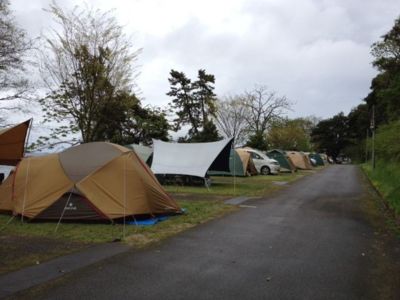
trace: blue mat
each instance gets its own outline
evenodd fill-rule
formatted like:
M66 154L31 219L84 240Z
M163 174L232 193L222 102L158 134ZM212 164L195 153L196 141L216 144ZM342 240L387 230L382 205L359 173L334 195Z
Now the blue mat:
M140 226L151 226L156 224L157 222L158 224L158 219L156 218L150 218L148 219L136 220L127 222L126 224Z
M144 226L152 226L158 223L159 222L164 221L168 219L173 216L177 216L175 215L158 215L158 216L145 219L136 220L132 220L125 223L129 225ZM186 209L184 207L181 212L186 213Z

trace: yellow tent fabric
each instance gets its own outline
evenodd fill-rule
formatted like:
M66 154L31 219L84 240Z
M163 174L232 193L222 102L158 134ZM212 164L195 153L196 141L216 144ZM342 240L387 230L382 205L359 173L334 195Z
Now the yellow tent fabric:
M134 152L126 148L114 144L97 142L85 144L68 149L63 152L46 156L26 158L22 160L14 174L9 177L14 181L12 187L0 185L0 191L5 190L4 198L11 200L4 201L5 210L10 209L10 202L12 207L12 212L29 218L54 219L62 217L65 219L115 219L127 216L143 214L172 213L177 213L181 211L178 205L164 190L146 164L142 162Z
M22 160L14 174L15 178L13 196L12 200L14 204L13 210L15 214L20 214L29 218L33 218L43 210L48 207L61 197L65 193L71 190L74 184L65 174L56 154L39 157L30 157Z
M286 158L290 166L290 168L292 171L293 172L297 171L297 169L294 163L290 157L291 156L286 155Z
M134 153L128 152L118 157L95 172L77 184L77 188L101 211L110 219L120 218L126 215L157 213L175 212L179 210L178 206L166 193L147 167ZM149 197L154 201L146 201ZM136 176L139 172L142 176Z
M25 141L30 124L32 120L28 120L13 127L0 130L0 165L10 165L14 166L20 161L24 154Z

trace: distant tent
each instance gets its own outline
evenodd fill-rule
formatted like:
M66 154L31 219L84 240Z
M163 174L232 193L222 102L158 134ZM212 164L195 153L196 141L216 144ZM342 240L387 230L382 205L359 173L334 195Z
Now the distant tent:
M312 167L316 167L317 165L317 163L315 159L311 157L310 156L310 152L300 152L305 155L306 158L310 163Z
M296 168L304 170L308 170L312 169L312 166L310 161L307 156L303 153L295 151L287 151L286 153L288 156L292 161Z
M324 162L321 156L319 155L321 154L315 153L311 153L308 155L310 159L312 159L316 162L316 166L324 166Z
M311 169L312 169L314 165L313 164L311 161L310 157L309 156L310 153L308 152L300 152L301 155L303 155L303 157L307 166Z
M0 129L0 165L10 165L14 166L18 164L18 163L24 155L25 145L27 135L29 127L31 123L31 119L10 128Z
M319 154L322 159L324 163L324 164L328 164L329 162L328 163L328 158L327 154L323 153L319 153Z
M182 175L193 176L201 178L205 178L208 170L221 171L229 172L229 161L231 146L234 139L227 139L216 142L200 143L175 143L165 142L158 140L153 140L153 160L151 168L154 174L171 175Z
M22 160L15 171L0 188L0 210L10 211L14 214L34 219L60 219L83 220L111 220L134 215L169 213L175 213L180 211L179 206L164 190L146 164L142 162L134 152L124 147L110 143L96 142L72 147L60 153L37 157L30 157Z
M296 168L291 159L287 155L284 151L278 149L275 149L267 151L267 156L273 159L277 160L281 168L280 171L287 172L295 172L296 170Z
M213 176L242 176L242 177L250 175L257 175L257 171L251 158L249 153L245 151L238 149L231 149L230 153L229 162L229 166L230 172L223 171L219 171L209 170L207 174Z
M139 157L142 161L146 162L150 167L151 165L151 159L153 151L153 150L151 147L137 144L130 144L124 146L126 147L135 151L135 152Z

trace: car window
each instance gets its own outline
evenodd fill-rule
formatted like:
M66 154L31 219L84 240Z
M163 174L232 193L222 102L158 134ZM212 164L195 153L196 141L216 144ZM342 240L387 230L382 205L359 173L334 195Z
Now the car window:
M253 152L250 152L252 160L253 159L262 159L259 155Z

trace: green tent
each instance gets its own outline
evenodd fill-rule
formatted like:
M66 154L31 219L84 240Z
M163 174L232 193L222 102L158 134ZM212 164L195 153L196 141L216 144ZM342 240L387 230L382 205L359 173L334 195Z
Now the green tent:
M309 156L309 158L315 160L316 164L316 166L324 166L324 162L321 156L319 155L321 154L315 153L310 153Z
M295 172L296 170L296 168L284 151L278 149L275 149L267 151L267 156L278 161L279 164L281 168L281 171L285 172Z
M230 172L218 171L216 171L210 170L206 173L211 176L239 176L243 177L246 176L246 170L244 169L242 161L238 153L233 149L231 149L230 154L229 160L229 164Z

